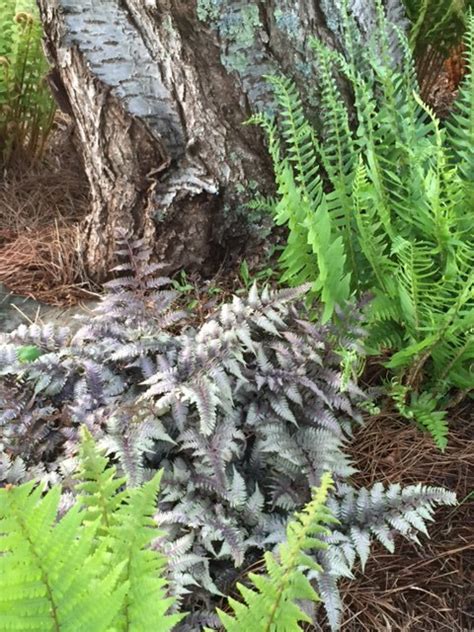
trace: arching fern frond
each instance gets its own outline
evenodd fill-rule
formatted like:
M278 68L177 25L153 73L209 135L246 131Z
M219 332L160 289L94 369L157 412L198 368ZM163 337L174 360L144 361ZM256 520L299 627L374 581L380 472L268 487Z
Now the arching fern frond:
M465 202L472 213L474 208L474 10L467 16L467 27L464 39L466 71L465 77L460 87L459 94L455 104L455 109L448 120L447 124L451 146L454 154L454 159L459 166L465 185Z
M279 546L278 558L270 553L265 554L266 575L248 574L254 588L245 587L242 583L237 586L245 602L229 598L229 604L234 612L233 616L218 609L219 616L226 630L230 632L239 632L245 628L259 632L273 630L286 632L301 630L300 621L311 623L311 618L296 604L297 600L319 601L318 597L304 573L303 569L321 570L314 558L310 557L309 552L325 548L325 544L317 537L321 534L328 533L327 525L335 522L325 505L332 482L329 473L322 477L320 488L314 490L312 499L298 515L287 526L287 541Z
M449 134L432 109L419 96L412 52L405 34L388 19L382 0L372 0L370 9L377 24L377 34L367 42L362 28L343 2L340 16L344 31L346 58L320 42L313 43L320 72L321 131L313 129L305 115L302 101L290 80L271 78L280 112L281 125L271 127L271 145L279 133L278 153L272 152L278 184L278 199L273 211L277 223L286 225L290 231L282 259L282 281L292 284L310 280L314 294L322 303L324 323L352 295L361 291L376 297L367 310L369 352L393 354L388 364L400 381L412 388L415 402L422 391L429 393L425 402L437 400L443 407L454 386L468 392L472 389L472 336L467 313L473 306L471 286L472 256L472 227L474 203L474 16L468 16L465 40L467 74L459 95L457 109L447 124ZM353 123L349 118L336 73L344 75L351 87L355 113ZM429 413L425 406L419 420L429 429L446 416ZM320 162L321 175L314 161ZM399 60L400 51L406 59Z
M80 471L85 480L78 486L81 493L76 503L58 520L61 490L57 485L44 496L42 487L30 482L17 487L9 485L0 492L0 630L32 630L109 632L113 629L119 632L137 629L144 632L159 629L164 631L171 630L183 616L166 614L173 601L166 594L166 581L162 576L166 561L160 554L150 548L150 542L160 534L153 519L161 471L142 487L119 491L124 479L115 479L115 468L106 468L106 459L98 452L90 435L84 431Z

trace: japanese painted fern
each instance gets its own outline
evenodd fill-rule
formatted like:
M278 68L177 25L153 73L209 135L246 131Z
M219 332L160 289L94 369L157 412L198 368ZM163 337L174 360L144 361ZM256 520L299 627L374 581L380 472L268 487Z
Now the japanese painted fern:
M181 632L219 625L214 608L223 594L230 592L243 569L258 561L261 555L285 540L288 522L311 498L311 491L329 470L335 482L329 502L341 503L340 526L328 525L331 533L322 536L329 548L310 552L314 562L322 568L314 577L333 628L337 629L341 611L337 579L351 570L358 556L364 561L372 539L381 536L388 542L396 529L409 538L420 528L414 517L419 507L426 516L432 504L452 502L453 496L442 490L371 491L353 490L351 497L344 486L354 470L345 451L353 426L362 422L359 407L367 397L356 385L349 363L361 354L360 314L354 309L339 314L343 329L305 320L304 287L274 292L252 288L247 297L236 297L216 310L200 328L175 326L182 314L172 311L173 295L164 279L156 278L143 249L132 241L126 249L132 261L124 265L135 274L115 280L95 313L75 334L47 326L22 328L7 336L0 348L2 382L0 428L2 476L13 483L36 474L51 484L62 479L65 493L59 510L63 513L77 492L71 475L75 465L79 427L84 423L110 455L118 460L123 478L117 482L101 458L83 448L80 495L86 523L95 525L94 537L112 538L121 559L129 559L143 539L135 517L133 525L125 514L127 504L144 517L138 505L152 498L148 480L162 468L161 492L153 513L162 534L155 533L151 548L169 561L165 570L170 592L189 614L178 626ZM134 613L135 592L126 593L129 611ZM116 581L132 581L121 570ZM24 354L25 347L35 347L37 352ZM150 524L148 512L140 525ZM60 441L52 441L57 428Z

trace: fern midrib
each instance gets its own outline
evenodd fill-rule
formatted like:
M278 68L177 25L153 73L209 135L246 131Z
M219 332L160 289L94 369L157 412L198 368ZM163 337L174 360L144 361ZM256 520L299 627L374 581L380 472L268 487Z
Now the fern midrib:
M101 486L99 497L99 504L101 515L101 521L107 530L109 530L111 525L109 518L109 514L106 499L102 492L102 488Z
M26 524L23 519L23 515L20 508L17 507L16 502L16 498L14 498L14 502L12 504L14 510L15 517L22 531L24 537L28 543L34 558L41 573L41 577L46 589L47 597L50 603L50 612L53 620L54 630L56 632L61 632L58 614L58 606L55 601L52 588L50 585L47 572L43 567L41 555L40 557L31 538Z
M428 10L429 0L422 0L423 4L420 8L419 14L417 19L411 30L409 40L412 50L414 50L416 46L416 41L423 25L424 24L426 15Z
M456 363L462 356L472 342L472 336L468 336L463 346L458 349L458 350L446 367L437 381L442 383L447 377ZM474 389L474 386L473 386L471 390Z
M265 625L264 632L272 632L276 629L273 627L276 622L275 618L277 613L285 591L294 572L297 567L298 558L303 547L303 543L306 538L308 526L302 522L301 527L297 536L292 543L290 561L286 568L281 580L276 599L271 609L269 619ZM306 520L303 515L300 520ZM309 523L310 518L308 515L307 519Z
M130 630L131 618L130 613L131 605L130 594L130 590L127 590L124 596L123 607L122 609L125 623L124 630ZM130 579L131 575L132 556L130 549L127 562L125 569L126 573L125 577Z

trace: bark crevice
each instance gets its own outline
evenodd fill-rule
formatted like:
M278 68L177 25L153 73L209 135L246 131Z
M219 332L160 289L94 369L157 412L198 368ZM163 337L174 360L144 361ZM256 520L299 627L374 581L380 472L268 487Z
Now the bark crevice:
M152 244L157 257L167 261L171 271L180 267L207 269L227 250L241 251L253 228L244 220L248 213L244 206L257 182L262 192L272 191L272 170L259 130L241 125L254 110L272 107L271 90L261 75L281 72L291 75L309 98L317 73L309 51L310 37L317 34L328 40L338 40L337 26L329 29L328 10L339 0L326 0L318 4L311 0L274 0L249 3L243 0L225 0L205 23L200 0L38 0L45 30L46 50L64 90L65 100L76 122L81 149L91 187L92 209L82 228L80 247L85 268L92 278L102 279L112 264L115 227L135 231ZM400 5L399 0L386 0L391 6Z

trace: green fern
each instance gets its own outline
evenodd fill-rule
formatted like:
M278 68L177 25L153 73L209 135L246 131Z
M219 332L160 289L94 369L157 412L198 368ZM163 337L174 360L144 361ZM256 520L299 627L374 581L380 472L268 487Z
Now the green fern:
M35 0L2 0L0 7L0 163L4 168L15 158L32 160L41 156L52 125L55 111L55 105L45 80L48 67L42 48L42 28Z
M443 451L447 445L448 424L446 418L446 411L437 410L438 402L430 393L426 392L419 394L413 393L408 404L407 399L411 396L407 387L396 382L391 385L390 392L392 397L399 411L403 416L416 422L424 429L429 431L435 443L439 449Z
M417 62L417 68L421 89L421 95L428 96L443 69L444 63L451 55L459 52L459 48L466 26L466 17L474 7L474 0L404 0L407 16L410 20L409 39L410 45Z
M116 468L110 465L107 458L99 452L89 431L85 427L81 430L82 436L79 465L76 477L79 481L75 488L79 494L79 500L85 511L84 521L89 522L98 522L99 532L105 535L117 521L117 512L127 496L127 491L118 491L125 486L125 478L118 478L116 474Z
M165 632L172 629L182 616L166 614L173 602L166 594L166 582L161 575L167 563L164 558L149 548L151 541L160 535L152 518L156 508L156 500L162 472L158 472L152 479L140 487L122 489L126 479L116 477L115 467L108 467L108 461L98 450L89 432L83 427L82 434L80 477L83 481L76 487L80 492L79 503L87 509L83 520L87 523L95 519L111 557L112 569L115 563L123 568L118 577L119 584L127 586L119 613L114 623L117 631L135 629L145 632L159 629Z
M455 110L448 121L449 139L455 163L457 164L465 188L463 201L466 205L468 212L472 213L474 209L474 25L474 13L470 13L467 20L467 30L464 38L466 67L467 71L456 101ZM467 229L472 228L467 225Z
M233 616L218 609L219 616L226 630L236 632L246 629L258 632L283 631L287 632L301 630L299 622L312 623L311 619L295 602L300 600L319 601L319 597L304 574L303 569L310 569L319 573L323 569L305 551L326 549L328 545L317 538L318 534L329 534L328 529L324 525L337 522L330 514L325 505L333 481L327 472L322 478L320 487L314 490L313 498L287 527L287 541L279 547L278 558L268 552L265 556L266 575L250 573L249 578L255 588L246 587L242 584L237 585L245 603L229 598L229 604L234 612Z
M43 489L31 482L18 487L8 487L0 491L0 630L43 630L76 632L80 630L99 632L108 630L120 609L126 586L119 587L117 582L123 566L111 566L109 553L106 548L96 546L97 523L84 524L84 514L77 504L60 521L56 522L60 497L60 488L56 487L43 496Z
M421 54L428 46L432 46L446 55L460 40L460 34L463 30L465 15L468 9L474 7L472 0L404 0L408 17L411 21L410 38L410 45Z
M302 102L291 80L271 78L281 115L281 134L272 119L253 118L267 130L276 176L279 197L272 209L278 223L289 226L289 240L281 258L282 282L299 283L310 281L323 306L324 321L352 295L368 292L374 297L367 314L369 326L368 348L375 353L390 351L392 355L388 365L396 374L400 383L407 386L419 422L431 432L439 445L444 445L445 415L439 415L431 403L443 404L454 387L467 393L474 388L473 364L474 250L471 236L474 211L474 16L467 16L465 42L467 73L460 91L456 109L445 128L418 95L419 88L408 39L386 20L380 0L376 0L379 37L365 50L360 50L358 29L352 18L342 10L348 59L319 42L313 43L320 71L322 133L318 134L305 118ZM348 111L334 74L343 74L352 86L358 126L351 130ZM396 68L391 53L394 36L405 57Z
M80 471L85 480L77 486L82 495L65 516L58 520L58 514L61 491L57 486L43 496L43 489L32 482L16 487L8 487L0 491L0 630L44 630L77 632L147 630L170 630L183 616L166 614L173 602L166 594L166 582L162 576L166 563L163 557L149 547L151 540L160 535L153 520L161 472L140 488L118 491L124 480L115 478L115 468L107 468L107 461L98 451L89 433L84 429Z
M273 209L277 224L287 224L290 230L287 246L279 259L286 269L281 281L297 286L310 278L316 279L312 290L323 297L325 308L322 319L328 321L337 304L345 303L350 295L350 277L345 268L346 257L342 238L332 226L329 214L332 202L323 189L318 163L319 154L315 144L314 132L304 117L303 106L295 87L290 80L268 77L274 88L277 100L282 110L282 134L287 150L287 157L281 160L276 128L267 117L255 117L250 121L260 123L268 133L271 154L274 161L278 190L282 197Z

